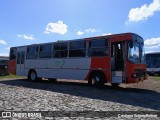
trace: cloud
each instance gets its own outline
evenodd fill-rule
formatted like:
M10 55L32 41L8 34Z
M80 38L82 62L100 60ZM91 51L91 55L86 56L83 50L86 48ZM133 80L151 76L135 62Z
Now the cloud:
M90 28L86 29L82 31L78 31L77 34L78 35L88 34L97 32L97 30L93 28Z
M144 44L146 48L156 48L160 47L160 37L156 38L154 38L148 39L144 41Z
M0 53L0 56L7 56L8 58L9 54L10 53Z
M28 40L34 40L35 39L33 35L29 35L21 34L17 34L17 37Z
M46 29L44 33L48 34L52 33L56 33L64 35L66 33L67 33L68 26L67 25L63 23L64 22L60 20L56 23L53 23L51 22L47 24Z
M101 35L103 36L112 35L112 33L105 33L103 34Z
M0 40L0 44L7 45L7 42L3 40Z
M77 35L83 35L85 33L83 31L79 31L78 30Z
M96 29L90 28L89 29L85 29L85 32L88 33L95 33L96 31Z
M149 19L147 18L153 16L155 12L160 11L160 0L153 0L153 2L148 5L145 4L143 5L139 8L138 7L136 8L132 8L129 13L128 18L129 16L129 21L127 22L136 22L144 20L145 20Z

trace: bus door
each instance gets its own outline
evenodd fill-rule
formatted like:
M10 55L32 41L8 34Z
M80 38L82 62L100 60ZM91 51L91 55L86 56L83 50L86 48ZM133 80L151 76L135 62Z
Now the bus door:
M124 68L124 60L125 46L125 42L121 41L117 42L112 42L111 45L111 73L112 83L114 83L118 84L123 82L125 78L124 77L124 71L125 73Z
M25 75L25 51L18 51L17 49L17 62L16 75L21 75L21 76Z

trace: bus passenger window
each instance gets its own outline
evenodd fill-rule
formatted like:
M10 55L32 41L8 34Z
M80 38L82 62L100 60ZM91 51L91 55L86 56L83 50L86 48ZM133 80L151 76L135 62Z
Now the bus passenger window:
M54 58L58 58L67 57L67 52L68 54L67 47L68 49L67 44L69 43L65 42L63 43L55 43L54 46L53 50L54 48L53 52L53 56Z
M45 45L41 45L40 48L39 54L39 58L51 58L52 54L52 44L43 44Z
M16 59L16 53L17 49L15 48L10 48L10 53L9 58L10 60L15 59Z
M34 59L38 57L38 46L29 46L28 48L27 46L27 51L26 58L29 59Z
M89 42L88 56L92 56L90 57L97 56L108 56L109 55L108 40L109 39L96 39Z
M85 57L86 55L86 42L84 41L74 41L76 42L71 42L70 44L69 57Z

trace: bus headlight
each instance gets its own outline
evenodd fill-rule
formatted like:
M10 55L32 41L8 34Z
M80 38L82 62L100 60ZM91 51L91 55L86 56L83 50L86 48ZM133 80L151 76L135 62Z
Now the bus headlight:
M133 73L132 76L133 78L137 78L138 77L136 73Z

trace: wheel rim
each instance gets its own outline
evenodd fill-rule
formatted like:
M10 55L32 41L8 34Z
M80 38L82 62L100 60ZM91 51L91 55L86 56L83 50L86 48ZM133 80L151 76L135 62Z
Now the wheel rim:
M32 81L36 80L36 76L35 72L32 72L31 75L31 80L34 80Z
M92 78L92 84L96 84L95 83L100 81L100 78L97 76L96 76Z
M92 78L92 84L95 84L95 80L96 79Z

